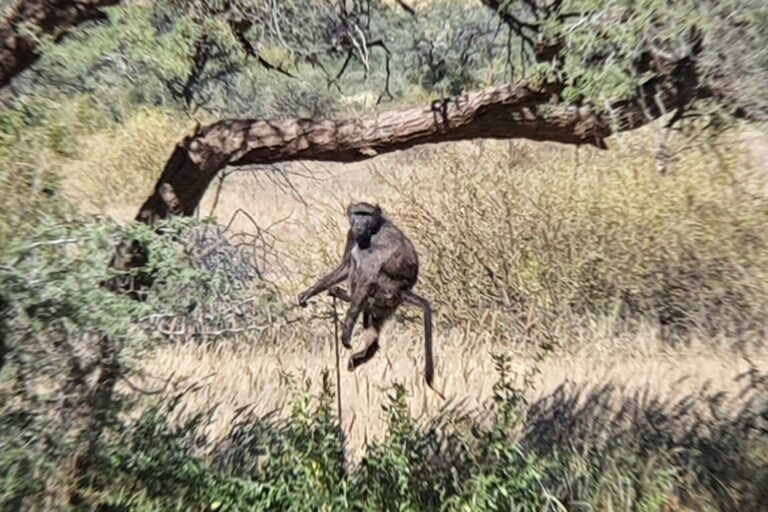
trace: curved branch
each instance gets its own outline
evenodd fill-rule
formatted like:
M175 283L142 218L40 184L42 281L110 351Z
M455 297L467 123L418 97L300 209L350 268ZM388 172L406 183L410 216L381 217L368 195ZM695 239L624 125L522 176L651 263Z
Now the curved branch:
M177 145L156 184L154 191L141 207L136 220L151 224L170 215L192 215L207 188L218 172L227 166L241 166L299 160L350 162L368 159L380 154L406 149L421 144L484 138L510 139L517 138L573 144L587 144L606 149L605 139L615 131L637 129L679 106L680 97L692 98L696 92L695 68L689 60L684 59L668 74L660 75L644 84L633 98L616 101L608 105L610 120L590 106L551 102L561 92L557 84L539 86L523 83L473 91L435 102L431 106L389 110L369 118L340 120L317 120L305 119L265 120L257 119L225 120L200 128Z
M530 35L523 32L526 30L534 33L538 33L540 29L539 23L535 22L527 22L509 12L501 0L482 0L482 3L497 13L504 23L511 27L521 37L527 37ZM534 5L530 5L531 11L532 13L537 14L539 9Z

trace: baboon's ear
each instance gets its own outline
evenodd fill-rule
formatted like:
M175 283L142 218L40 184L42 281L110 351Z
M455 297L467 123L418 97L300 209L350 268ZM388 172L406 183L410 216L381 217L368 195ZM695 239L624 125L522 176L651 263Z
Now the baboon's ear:
M375 203L374 206L375 210L379 216L381 216L383 212L381 207L380 207L378 203Z

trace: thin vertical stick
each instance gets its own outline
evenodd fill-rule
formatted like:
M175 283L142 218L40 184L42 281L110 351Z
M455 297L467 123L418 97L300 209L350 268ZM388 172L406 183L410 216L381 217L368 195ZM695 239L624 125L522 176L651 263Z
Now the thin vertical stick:
M333 300L334 337L335 339L336 365L336 376L337 398L338 419L340 428L343 428L342 419L341 383L340 378L341 373L340 368L340 357L339 336L337 306L337 299L334 295Z

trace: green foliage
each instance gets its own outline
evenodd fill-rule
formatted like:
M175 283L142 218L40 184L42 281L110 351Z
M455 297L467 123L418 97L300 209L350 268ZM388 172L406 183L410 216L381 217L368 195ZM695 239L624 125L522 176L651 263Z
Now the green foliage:
M363 510L400 510L404 511L427 510L438 510L448 497L457 493L461 484L457 477L462 468L456 465L450 466L457 461L442 458L440 437L435 429L422 431L409 413L405 388L400 384L394 384L389 396L389 405L385 408L388 418L388 434L384 443L374 443L369 449L353 481L353 487L360 498Z
M130 2L107 9L110 22L78 30L63 43L48 42L34 74L18 81L21 92L54 97L75 92L93 95L115 118L122 118L136 106L173 106L186 114L200 109L217 116L331 116L345 112L346 97L367 93L384 101L411 102L480 86L528 80L562 81L564 101L589 101L602 110L607 102L632 96L637 86L651 76L644 62L650 49L670 61L690 54L700 35L705 44L696 59L700 81L718 93L704 113L710 116L712 104L721 113L732 113L736 106L753 117L764 117L768 101L762 87L768 68L762 41L768 22L768 9L761 0L692 1L669 3L662 0L574 0L555 2L512 0L485 3L517 18L524 27L502 22L493 8L470 6L455 0L440 0L419 6L416 17L390 2L328 2L320 0L290 0L277 3L254 0L183 0L168 2ZM563 48L558 58L535 60L536 42L559 41Z
M397 27L399 33L391 39L393 52L407 59L403 70L411 83L419 85L426 91L450 95L459 94L463 91L498 82L510 77L507 49L497 41L498 29L494 14L489 10L459 6L450 1L442 0L430 3L429 7L421 10L416 20L409 18L401 22L404 27Z
M93 477L88 481L89 493L102 504L111 506L145 510L173 510L184 508L185 504L196 503L206 508L220 508L224 510L236 510L240 507L255 504L259 491L258 486L218 471L197 455L195 447L205 440L200 433L209 418L205 415L198 415L185 421L179 426L174 426L170 415L176 406L178 396L164 404L160 404L145 411L136 421L119 427L104 444L99 454L99 459L93 470Z
M221 2L217 0L183 0L168 2L130 2L108 9L109 23L79 30L62 44L50 42L45 45L37 79L24 85L24 90L59 98L62 92L90 94L117 118L122 119L138 106L170 106L186 113L201 109L221 115L248 115L269 116L318 114L300 110L303 95L321 98L322 114L334 112L331 98L337 97L327 88L318 95L312 66L302 66L306 59L315 60L327 53L327 45L315 48L311 41L323 31L325 19L332 13L323 2L300 0L275 4L244 0ZM298 67L303 80L289 78L267 67L260 58L273 65L296 72ZM280 95L289 89L299 105Z
M477 510L560 511L585 506L606 510L661 512L673 496L693 496L699 505L725 506L729 497L720 486L741 485L740 510L757 510L760 488L744 485L759 467L760 453L768 449L764 435L743 428L757 417L746 412L734 419L699 419L699 425L676 424L682 413L669 410L677 419L653 411L653 406L638 416L638 409L625 418L615 412L592 410L610 420L611 430L601 430L599 417L579 418L569 397L547 397L556 402L525 405L519 399L521 391L511 386L507 357L497 356L498 383L495 387L490 423L445 412L440 428L421 425L408 414L404 388L394 385L387 408L389 431L386 439L369 447L361 463L351 468L343 464L344 440L334 413L334 396L326 373L319 396L312 397L292 383L295 390L292 415L284 421L261 419L244 412L227 437L215 443L205 434L215 409L184 419L179 410L180 398L195 389L182 390L147 408L139 417L114 424L102 437L95 462L79 485L90 506L119 508L123 510L345 510L462 511ZM5 504L19 504L42 490L40 479L18 479L30 469L18 449L0 456ZM551 421L547 414L565 414L561 431L528 430L539 421ZM669 430L662 441L651 425L643 423L651 419ZM717 465L720 449L730 454L730 468ZM7 460L15 459L17 465L9 470ZM576 430L589 424L589 434ZM12 439L1 437L4 447Z
M0 492L0 510L41 510L47 480L53 479L59 469L56 459L56 453L52 451L36 450L38 442L37 436L45 434L35 421L34 414L26 411L9 410L7 397L3 395L0 399L2 410L0 414L0 481L2 485Z
M246 56L224 18L205 15L182 2L153 2L148 4L136 3L110 9L111 24L105 27L97 27L78 32L75 38L64 45L53 44L46 48L43 67L51 80L70 85L77 89L106 94L113 99L149 104L163 104L170 100L180 102L188 107L204 102L213 81L241 70ZM134 78L126 84L118 76L127 73ZM122 87L113 87L116 80Z
M201 507L208 510L345 510L349 506L343 461L343 437L333 414L334 395L330 388L330 379L325 375L317 406L311 406L311 396L296 387L292 414L286 422L272 423L247 415L235 425L229 437L216 446L212 462L199 454L196 448L209 442L202 433L210 420L210 413L198 415L177 426L172 426L172 415L183 392L149 409L135 422L120 426L107 440L100 452L99 464L93 468L89 492L99 504L146 510L171 510Z
M62 175L58 172L62 154L70 155L74 151L69 134L63 127L63 116L58 118L45 116L42 112L44 101L31 101L17 109L10 109L0 113L0 187L0 200L4 206L0 218L0 238L5 242L17 237L21 237L36 225L40 217L50 216L54 218L67 215L72 209L62 200ZM74 105L74 117L79 117L79 105ZM41 161L47 159L56 162L51 165L43 165ZM6 247L0 247L1 253Z
M133 2L107 9L110 23L77 30L65 42L45 44L36 75L20 82L21 92L55 98L74 93L91 95L115 119L125 119L137 106L168 106L185 113L201 110L218 116L299 117L329 117L343 112L348 98L367 93L386 101L411 101L426 94L454 94L470 88L518 78L516 59L507 44L499 44L501 33L492 10L461 7L449 0L434 2L415 17L383 3L372 2L367 10L356 4L344 17L335 5L318 0L292 0L283 2L186 0L169 2ZM355 47L348 40L352 20L367 35ZM246 19L250 28L241 34L235 33L234 26ZM292 77L265 66L259 58L290 73ZM350 50L353 56L344 73L337 78ZM386 46L360 46L378 40ZM251 49L258 57L246 54Z
M107 395L97 394L99 379L92 375L114 370L116 379L129 372L137 359L155 344L168 342L157 322L180 320L199 327L191 337L205 343L228 335L220 324L245 297L250 299L249 321L269 326L280 309L273 292L265 286L243 287L242 273L232 272L225 263L230 254L208 250L202 253L217 255L218 259L196 259L189 246L188 234L206 227L193 219L176 219L162 226L163 236L143 224L122 228L104 219L42 220L30 230L8 239L4 245L0 265L0 298L2 302L0 357L0 421L2 428L0 470L4 483L3 504L23 504L22 509L47 509L60 487L68 487L65 465L82 447L82 435L117 425L117 416L128 405L119 391L105 387ZM149 264L141 271L153 274L156 286L141 302L103 286L111 278L124 275L108 265L118 242L126 238L140 241L149 250ZM121 433L124 437L159 434L171 425L157 423L150 414L147 429ZM183 457L161 451L148 454L146 464L170 467L164 456ZM189 475L182 475L182 482L199 476L193 463Z
M306 391L299 391L293 383L295 396L291 415L287 425L273 438L260 477L264 486L259 505L264 510L342 510L348 507L348 486L345 480L344 459L344 437L334 414L335 401L329 372L324 372L322 386L316 407L311 407L311 400Z
M755 85L765 82L768 70L762 41L768 25L768 7L761 0L697 1L668 2L661 0L570 0L559 2L506 0L499 2L482 2L497 11L520 43L520 58L514 63L524 71L515 78L523 78L528 67L534 80L546 76L545 68L549 68L549 77L563 84L562 98L567 101L589 102L609 114L611 102L636 96L637 88L649 79L669 72L676 61L687 57L694 61L698 83L712 89L720 115L740 110L740 114L764 120L768 109L768 96ZM538 43L554 44L559 50L553 54L539 53ZM685 107L706 116L712 115L712 105L699 111L697 103Z
M492 406L494 410L494 419L489 428L483 430L475 429L474 435L478 438L476 468L462 493L449 502L454 510L504 510L531 511L558 510L563 508L548 488L545 479L548 469L548 463L537 456L534 452L525 450L519 442L519 430L523 405L522 391L512 385L508 357L497 354L494 358L499 378L494 387Z
M163 235L139 223L123 228L105 220L86 222L42 222L28 237L9 239L4 247L3 261L0 265L0 294L10 311L5 344L17 354L37 354L24 363L25 369L40 378L55 378L61 370L57 358L68 359L68 348L59 346L66 339L68 345L86 342L92 335L105 336L134 353L162 339L152 318L194 318L201 311L207 323L212 324L234 304L251 292L258 309L251 311L252 321L270 324L267 318L276 313L274 292L266 287L246 288L237 279L243 279L243 273L227 272L220 260L218 265L194 258L185 235L202 227L193 219L175 219L162 227ZM148 249L149 261L144 268L121 272L108 265L118 242L125 239L136 240ZM157 284L142 302L133 300L127 296L110 291L103 283L126 274L138 277L139 273L152 275Z
M43 223L26 239L11 239L5 247L5 259L0 278L2 293L13 309L27 314L16 316L20 330L39 329L51 322L66 322L85 331L96 329L115 339L140 343L148 334L142 334L139 319L157 310L172 314L184 312L196 306L203 307L220 298L223 290L230 288L229 275L193 266L187 258L186 246L175 241L196 222L192 219L175 219L164 228L166 236L161 236L145 225L133 224L123 229L105 219L87 223ZM146 301L138 302L110 291L100 284L121 273L109 267L110 252L122 238L136 240L145 245L151 257L144 270L130 270L134 274L144 272L152 274L161 285Z

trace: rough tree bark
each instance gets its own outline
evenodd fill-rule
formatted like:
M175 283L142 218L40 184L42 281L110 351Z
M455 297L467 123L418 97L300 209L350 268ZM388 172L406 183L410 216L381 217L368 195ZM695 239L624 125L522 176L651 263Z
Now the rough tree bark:
M40 56L39 35L45 35L50 37L57 42L76 26L88 21L98 21L107 18L101 9L104 7L118 4L120 0L19 0L11 7L8 15L0 24L0 87L7 86L15 76L33 64Z
M605 139L616 130L631 130L642 126L674 109L682 97L690 98L698 92L692 63L686 59L677 63L668 72L646 82L633 98L612 102L609 116L602 115L588 105L575 105L553 101L560 91L559 85L542 86L522 83L469 92L437 102L426 108L421 107L391 110L369 118L339 121L300 119L278 120L225 120L200 128L177 145L156 184L154 191L141 207L136 220L149 224L172 215L192 215L213 177L224 167L281 162L301 159L344 162L364 160L379 154L405 149L420 144L483 138L522 138L571 144L588 144L605 149Z

